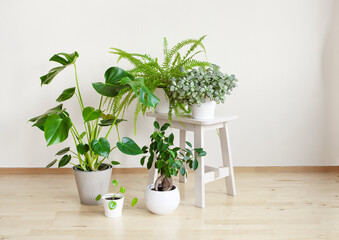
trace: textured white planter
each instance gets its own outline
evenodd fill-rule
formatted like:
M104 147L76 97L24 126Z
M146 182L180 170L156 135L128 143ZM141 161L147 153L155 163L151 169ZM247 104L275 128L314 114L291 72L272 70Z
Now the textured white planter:
M212 119L214 118L216 102L215 101L211 101L208 99L207 98L205 103L201 103L199 107L198 108L197 104L194 104L191 106L192 116L193 119L201 120L205 120Z
M154 184L152 184L148 186L147 187L145 191L145 202L147 209L155 214L162 215L168 214L174 211L178 206L180 202L180 194L176 186L174 190L168 191L158 191L150 190L154 188Z
M113 194L106 194L102 197L103 201L104 208L105 214L105 216L111 218L118 217L122 215L122 211L124 202L124 196L121 194L116 194L116 198L117 197L121 198L116 200L112 200L106 199L113 196ZM110 207L111 204L112 210Z
M109 168L102 171L97 171L87 172L79 170L74 165L73 169L75 179L80 199L81 203L87 205L98 205L102 204L102 200L98 201L95 200L98 195L104 193L108 192L110 180L112 172L112 166L108 164Z
M157 105L155 109L155 112L158 113L166 113L166 115L169 111L169 101L167 96L165 92L162 88L156 88L154 92L154 94L158 97L160 101Z

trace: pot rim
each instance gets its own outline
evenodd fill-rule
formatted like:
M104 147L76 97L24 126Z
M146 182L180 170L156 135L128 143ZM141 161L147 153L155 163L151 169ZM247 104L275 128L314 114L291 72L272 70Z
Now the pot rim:
M102 165L106 165L110 166L108 168L104 170L92 171L83 171L78 169L77 166L81 166L79 164L72 167L73 171L81 172L84 173L88 173L88 174L92 173L103 172L109 170L113 168L111 164L102 163L100 166Z
M167 191L155 191L150 188L154 188L154 184L151 184L147 186L147 190L151 190L151 191L159 193L163 193L175 191L178 189L176 185L172 185L175 187L171 190Z
M119 199L115 200L107 200L106 197L113 197L114 193L106 193L108 194L104 194L102 197L103 200L106 201L120 201L124 199L124 195L120 193L116 194L116 196L120 197Z

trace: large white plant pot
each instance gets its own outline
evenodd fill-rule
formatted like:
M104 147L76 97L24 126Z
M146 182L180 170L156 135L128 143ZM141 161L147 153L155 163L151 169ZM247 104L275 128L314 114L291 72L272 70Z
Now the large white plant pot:
M155 109L155 112L158 113L166 113L166 115L169 111L169 101L167 96L165 92L162 88L156 88L154 92L154 94L158 97L160 101L157 105Z
M162 215L168 214L174 211L178 206L180 202L180 194L177 187L170 191L157 191L151 190L154 188L154 184L148 185L145 191L145 203L148 210L155 214Z
M122 211L124 202L124 196L121 194L116 194L116 197L120 198L116 200L106 199L113 196L113 194L106 194L102 197L103 201L104 208L105 214L105 216L111 218L118 217L122 215ZM111 205L111 209L110 207Z
M102 204L102 200L98 201L95 200L99 194L104 194L108 192L112 171L112 166L108 165L108 169L100 171L87 172L79 170L74 165L73 169L75 179L79 195L81 203L87 205L98 205Z
M205 103L201 103L200 106L197 106L197 104L194 104L191 106L192 116L193 119L202 120L207 120L212 119L214 118L216 102L215 101L211 101L208 99L207 98Z

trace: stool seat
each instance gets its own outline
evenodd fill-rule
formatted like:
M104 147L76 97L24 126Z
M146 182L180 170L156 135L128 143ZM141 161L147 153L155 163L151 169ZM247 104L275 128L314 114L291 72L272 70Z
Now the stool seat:
M199 161L199 166L195 172L195 205L198 207L205 208L205 184L225 177L226 185L226 191L228 195L236 195L233 167L230 144L229 137L228 122L237 119L237 115L219 116L215 116L213 119L205 120L192 119L190 115L183 115L179 118L173 115L171 127L180 131L180 148L185 148L186 135L186 131L192 131L194 135L194 148L204 148L204 132L208 130L215 129L219 130L222 158L222 166L218 167L207 166L204 161L204 157L197 156L197 160ZM165 113L153 113L149 112L145 115L149 117L154 117L157 122L162 125L168 121L168 115ZM153 165L148 174L148 185L153 184L157 176L157 170ZM179 175L179 181L185 183L188 179L184 176Z

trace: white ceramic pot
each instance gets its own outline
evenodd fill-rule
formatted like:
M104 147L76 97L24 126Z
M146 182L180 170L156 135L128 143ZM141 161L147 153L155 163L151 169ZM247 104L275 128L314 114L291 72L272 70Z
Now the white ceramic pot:
M124 196L121 194L116 194L115 196L120 199L113 200L108 198L112 198L113 194L104 194L106 195L102 196L105 214L105 216L111 218L118 217L122 215L122 211L124 202Z
M154 191L154 184L148 185L145 191L145 203L148 210L155 214L162 215L168 214L174 211L178 206L180 202L180 194L177 187L175 185L173 190L169 191Z
M85 172L80 170L75 166L73 168L74 175L81 203L87 205L100 205L102 202L102 200L98 201L95 200L98 195L104 193L108 192L112 171L112 166L109 164L107 169L100 171Z
M157 105L155 109L155 112L158 113L166 113L166 115L169 111L169 101L167 96L165 92L162 88L156 88L154 92L154 94L158 97L160 101Z
M197 104L194 104L191 106L192 116L193 119L202 120L207 120L212 119L214 118L216 102L209 99L208 100L207 98L205 103L201 103L200 106L197 106Z

